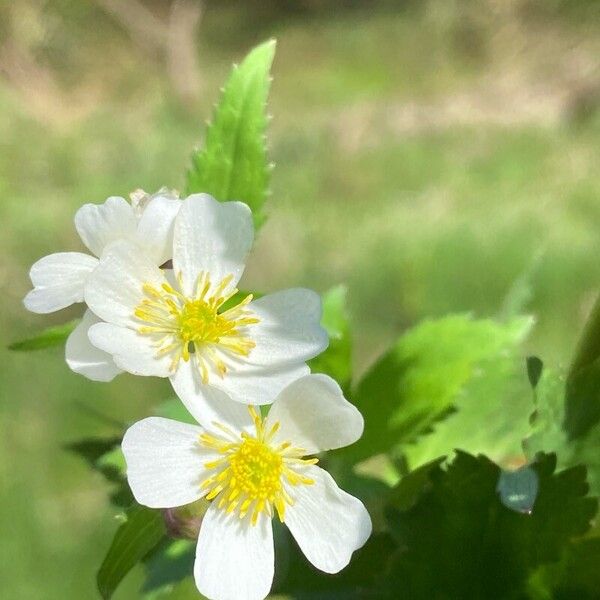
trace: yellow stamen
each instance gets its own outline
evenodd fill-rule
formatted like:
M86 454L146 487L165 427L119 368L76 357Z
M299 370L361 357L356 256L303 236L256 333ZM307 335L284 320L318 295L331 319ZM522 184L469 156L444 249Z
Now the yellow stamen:
M278 422L267 428L265 422L255 407L249 405L248 409L254 424L254 434L243 432L236 434L228 427L219 423L213 423L214 427L223 432L224 438L220 434L202 433L199 439L201 446L217 452L222 456L214 460L204 463L204 467L211 472L201 484L201 490L207 490L207 500L215 500L217 507L229 514L237 511L240 520L250 513L250 524L255 525L262 514L272 517L275 509L279 518L283 522L285 518L286 505L293 506L294 500L290 494L291 488L302 485L312 485L315 481L302 474L303 469L318 462L316 458L302 458L306 452L302 449L294 447L288 442L270 445L280 427Z
M222 305L237 293L237 289L225 291L230 285L234 275L227 275L214 287L208 273L202 271L198 276L192 297L185 296L168 283L164 283L158 288L148 283L143 284L142 289L145 297L134 310L134 316L141 322L138 330L139 334L153 336L158 358L167 355L171 357L170 369L175 372L181 359L185 362L192 360L203 383L208 383L211 371L220 378L224 378L228 371L227 358L247 357L255 346L247 329L260 321L246 306L252 301L252 294L247 295L241 302L225 311L221 311ZM182 275L178 272L177 281L182 284Z

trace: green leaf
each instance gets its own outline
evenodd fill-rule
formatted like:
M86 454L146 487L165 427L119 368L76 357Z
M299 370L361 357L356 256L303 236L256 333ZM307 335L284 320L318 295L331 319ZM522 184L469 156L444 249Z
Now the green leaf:
M581 464L585 465L588 470L588 479L593 495L600 495L600 432L600 423L596 423L584 434L572 440L564 428L565 416L565 389L568 384L563 376L546 368L543 373L538 384L534 398L535 408L530 418L530 428L529 433L523 441L523 447L526 455L532 460L538 452L556 452L558 459L558 463L561 468L570 467Z
M498 316L502 321L506 321L528 312L528 308L533 297L534 285L534 278L537 274L542 263L543 255L543 251L538 251L533 255L523 271L513 282L508 291L502 303Z
M405 504L391 505L387 513L391 532L401 549L392 561L389 578L384 584L386 598L396 598L400 588L404 597L416 600L435 598L523 598L528 578L541 565L558 561L571 540L586 533L597 510L597 501L586 496L585 469L580 467L554 474L556 461L553 455L541 455L530 468L536 473L539 485L532 510L521 512L504 506L497 490L501 474L500 468L485 457L458 452L453 462L445 470L441 465L429 470L427 478L420 478L428 484L417 500L407 509ZM406 485L403 479L398 487Z
M568 600L572 599L585 600L593 600L598 598L600 586L600 538L595 537L588 539L581 540L571 545L565 554L559 571L560 575L553 585L552 596L553 600Z
M483 453L499 464L506 465L522 464L522 440L530 430L529 419L531 408L531 393L521 354L521 343L528 332L531 324L530 319L518 319L504 326L514 333L502 351L482 360L477 368L479 372L467 381L453 403L454 411L445 418L435 423L431 431L403 449L410 466L414 467L451 452L457 447L471 453Z
M239 66L234 67L217 106L212 121L207 130L204 147L192 156L192 166L187 175L187 194L199 192L209 193L220 201L241 200L251 207L257 228L265 219L262 209L267 194L271 169L268 162L265 144L265 133L267 122L266 105L271 78L269 72L274 57L276 42L271 40L254 48Z
M353 554L350 564L340 572L334 575L328 575L316 569L305 557L286 528L274 521L275 558L276 562L275 577L272 592L278 598L305 600L361 600L379 597L370 595L365 590L372 591L377 581L383 574L387 561L395 546L394 542L388 533L374 532L363 546Z
M130 570L156 547L164 537L166 532L162 516L159 511L136 505L126 512L126 521L120 525L97 575L97 585L101 595L106 600L110 598L120 583Z
M103 438L88 438L67 444L64 449L75 454L83 459L91 469L101 474L112 486L110 497L111 503L118 507L125 508L131 505L133 498L125 477L125 462L120 446L122 439L122 435Z
M153 590L143 593L142 598L145 600L162 600L168 598L168 600L208 600L198 591L193 577L190 570L187 577L165 589Z
M35 336L11 343L8 347L9 350L18 351L33 351L62 345L81 320L79 318L63 324L47 328Z
M565 391L565 404L564 427L570 439L575 440L585 436L592 428L600 424L600 358L568 376Z
M436 320L425 321L402 336L390 351L379 360L359 383L351 399L365 417L365 431L360 441L345 450L345 455L358 460L394 449L400 444L407 444L431 428L433 424L455 410L455 404L466 385L476 377L483 380L494 363L523 339L531 324L529 319L519 318L504 324L491 320L475 320L467 315L454 315Z
M567 376L564 423L565 430L571 439L584 435L596 424L600 421L600 297L599 297L585 325Z
M177 583L192 575L195 558L195 543L189 540L181 539L173 540L166 538L148 558L145 563L146 578L142 587L142 592L147 595L152 592L155 594L171 592Z
M123 436L118 435L104 438L87 438L66 444L65 449L79 456L85 460L92 469L99 469L99 462L103 456L119 447Z
M389 495L390 504L398 510L406 511L414 506L424 492L432 486L432 482L431 475L439 470L441 466L447 458L444 456L424 464L412 471L402 478L401 483L394 488Z
M336 380L344 390L348 389L350 384L352 365L352 349L347 304L347 288L343 284L329 290L323 296L323 315L321 323L329 335L329 347L321 354L308 362L312 372L326 373Z

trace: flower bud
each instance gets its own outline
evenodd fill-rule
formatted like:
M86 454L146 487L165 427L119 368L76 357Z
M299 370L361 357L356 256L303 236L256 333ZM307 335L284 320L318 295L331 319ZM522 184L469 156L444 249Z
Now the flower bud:
M173 538L179 538L195 540L198 538L199 532L203 517L210 504L208 501L203 498L191 504L180 507L161 510L168 535Z

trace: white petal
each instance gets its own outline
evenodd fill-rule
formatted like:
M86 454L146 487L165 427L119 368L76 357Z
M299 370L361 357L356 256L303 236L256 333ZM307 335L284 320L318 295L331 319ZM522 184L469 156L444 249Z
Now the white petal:
M289 385L281 392L270 409L267 420L268 425L279 421L280 426L273 443L291 441L293 445L306 449L306 455L351 445L361 437L364 427L364 420L357 408L345 399L339 385L330 377L319 373L300 378Z
M219 202L207 194L194 194L185 199L175 221L173 256L174 269L176 273L181 272L183 279L183 290L186 295L192 295L199 274L203 271L208 272L214 285L218 284L223 278L229 275L234 276L229 287L233 288L243 273L246 257L251 247L254 235L251 212L248 206L239 202Z
M224 392L210 385L202 385L197 369L191 360L187 362L181 360L176 373L170 378L174 390L192 416L205 428L209 430L214 429L214 422L225 424L237 432L253 430L253 422L249 412L247 406L234 401Z
M87 309L81 321L69 336L66 342L65 353L66 361L71 370L95 381L109 382L117 375L123 371L115 365L111 355L93 346L88 337L88 328L101 321L91 311Z
M361 501L340 489L330 475L320 467L312 466L304 470L303 474L315 480L314 484L291 487L290 492L295 501L292 506L286 507L285 522L308 560L317 568L327 573L337 573L349 563L352 553L364 545L371 533L372 527L370 516Z
M141 253L136 245L130 242L121 241L113 244L108 248L98 266L88 280L85 289L85 300L92 311L104 320L119 325L135 327L139 325L134 316L134 310L144 297L142 287L144 283L148 283L158 288L166 282L161 270Z
M75 252L65 252L48 255L37 261L31 268L30 277L35 288L27 294L24 300L25 307L32 312L41 313L49 313L66 307L74 303L83 301L85 281L98 263L97 259L86 254Z
M234 401L254 405L271 404L283 389L292 382L310 372L307 365L301 363L270 369L262 368L230 370L223 378L214 377L210 380L211 384L226 392Z
M75 226L83 242L93 254L100 257L106 246L114 241L124 239L132 239L135 234L137 223L133 208L123 197L110 197L102 204L85 204L77 212L75 216Z
M152 336L142 335L131 329L117 325L102 322L91 326L88 333L91 343L97 348L111 355L116 365L126 371L136 375L166 377L170 375L171 358L167 355L157 357L157 349L153 342Z
M137 242L144 250L149 259L159 266L172 258L174 220L181 206L181 200L164 195L157 195L152 198L144 210L137 227L136 238Z
M209 454L199 445L199 437L203 430L198 426L158 417L150 417L137 422L126 431L122 444L122 448L127 466L127 478L134 496L138 503L153 508L172 508L190 503L202 497L201 485L206 473L204 463L214 458L214 454Z
M250 525L248 516L242 521L234 513L227 515L213 503L205 515L200 530L194 569L194 576L198 589L203 595L212 600L263 600L268 594L272 584L274 572L274 546L271 519L261 517L255 526Z
M261 365L281 365L294 362L303 362L317 355L327 348L328 338L326 331L320 326L322 308L320 296L309 289L295 288L271 294L250 303L248 307L261 321L248 327L248 335L256 344L247 360L250 364Z

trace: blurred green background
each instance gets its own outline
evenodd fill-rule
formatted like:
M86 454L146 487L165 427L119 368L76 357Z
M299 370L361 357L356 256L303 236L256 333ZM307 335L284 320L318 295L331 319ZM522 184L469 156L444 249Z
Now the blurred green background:
M268 219L252 255L243 286L264 291L305 284L322 292L336 283L347 282L354 324L358 373L399 333L424 317L469 310L478 316L499 315L511 290L519 289L526 308L538 321L527 349L554 363L566 360L600 282L600 3L590 0L386 0L228 0L200 2L193 0L0 0L0 284L1 288L0 579L4 599L96 598L94 575L116 526L106 500L105 482L60 447L83 436L111 433L116 424L140 417L170 392L166 383L123 375L110 385L92 383L68 371L59 350L15 355L4 350L9 342L79 315L79 306L47 317L25 313L20 301L29 288L28 266L43 254L81 248L71 220L78 206L137 189L181 188L192 148L200 142L204 123L232 64L256 43L273 35L279 39L271 101L270 148L275 165ZM116 597L135 598L140 574L131 576Z

